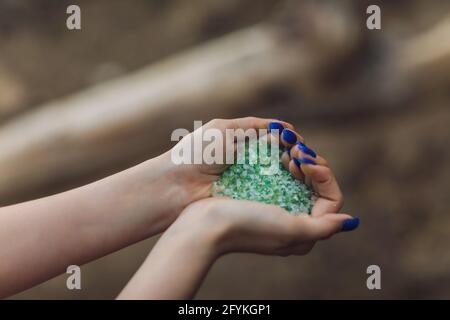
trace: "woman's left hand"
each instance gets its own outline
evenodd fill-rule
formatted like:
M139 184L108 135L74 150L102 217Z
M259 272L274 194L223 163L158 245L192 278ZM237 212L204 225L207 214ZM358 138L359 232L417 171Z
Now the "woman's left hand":
M337 214L343 202L339 188L332 172L326 165L325 161L320 158L321 164L301 163L299 167L295 167L294 174L302 174L303 179L308 179L320 195L314 206L311 215L302 214L294 217L280 207L251 201L237 200L221 197L213 197L193 202L185 208L180 216L163 235L147 259L118 298L125 299L181 299L192 298L210 267L219 256L231 252L247 252L271 255L303 255L308 253L317 241L326 239L339 232L353 230L358 227L359 219L345 214ZM289 166L294 159L285 163Z
M171 201L175 210L174 217L176 217L184 207L195 201L206 198L211 196L212 183L218 179L220 174L230 165L227 162L227 151L226 146L230 142L233 147L231 151L235 151L237 147L237 141L232 137L227 136L227 130L243 130L254 129L257 133L259 129L277 129L281 134L285 128L294 133L294 127L289 123L273 119L268 119L253 117L244 117L246 118L226 119L214 119L204 125L200 128L185 136L170 150L161 156L163 164L166 168L163 177L166 181L162 184L175 190L169 193L177 195ZM204 133L210 130L214 130L223 136L223 150L222 157L218 162L207 164L203 158L203 149L212 142L205 141ZM200 163L188 163L174 164L174 156L183 148L192 152L188 157L193 160L200 159ZM198 150L192 147L195 143L199 143L203 147ZM233 139L233 141L227 141L227 139ZM145 172L145 161L143 167ZM235 155L231 154L232 159Z

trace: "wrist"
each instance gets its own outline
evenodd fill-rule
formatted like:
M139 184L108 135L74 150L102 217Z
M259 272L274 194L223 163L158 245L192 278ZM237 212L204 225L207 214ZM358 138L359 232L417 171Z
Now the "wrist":
M212 256L218 257L232 251L228 243L234 228L232 221L222 209L220 201L212 198L208 198L193 203L186 207L173 225L169 228L170 233L185 233L187 237L191 237L198 240L208 251L212 252Z
M193 297L198 288L209 269L220 255L221 231L217 228L211 228L205 224L202 215L207 212L197 210L190 212L185 210L169 228L164 233L152 250L139 270L118 298L145 299L189 299Z
M170 208L180 213L184 208L193 202L210 196L211 183L215 180L214 176L202 174L194 164L175 164L172 160L170 150L157 157L144 162L136 167L140 169L139 175L146 171L147 176L157 176L158 190L164 192Z
M164 209L166 215L170 216L171 223L190 202L189 192L185 182L180 173L180 168L171 161L170 152L167 152L157 157L149 160L137 166L137 176L143 177L142 182L143 183L151 186L155 196L153 200L160 202Z
M111 206L124 213L124 218L136 224L135 231L142 233L141 237L147 237L162 232L174 221L185 206L188 200L185 189L179 181L174 166L164 153L163 155L149 160L123 171L104 180L102 189L107 193L107 197L111 202Z
M150 254L158 254L160 250L163 250L165 255L176 257L186 256L190 260L194 260L203 265L208 266L214 263L216 259L220 257L221 253L220 246L220 233L215 230L192 226L191 224L180 223L183 217L179 217L164 233Z

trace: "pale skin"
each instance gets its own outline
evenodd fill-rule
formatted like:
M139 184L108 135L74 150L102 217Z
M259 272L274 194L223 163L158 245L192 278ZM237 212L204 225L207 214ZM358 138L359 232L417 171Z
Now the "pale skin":
M289 156L283 155L282 161L295 177L311 184L320 196L313 209L311 216L291 216L279 207L253 202L210 197L210 187L227 165L176 165L172 163L169 152L124 171L93 183L64 193L16 205L0 208L0 268L0 297L5 297L29 288L64 272L69 265L80 265L162 232L164 233L143 264L118 297L122 299L167 299L192 298L212 264L220 256L230 252L250 252L273 255L306 254L311 250L315 242L329 237L341 230L343 221L352 218L344 214L336 214L342 206L342 196L333 174L324 159L318 155L315 159L317 165L302 164L300 168L292 164L291 157L307 156L299 148L293 147ZM223 131L227 128L267 128L270 123L275 121L292 130L292 125L276 120L249 117L229 120L212 120L204 128L217 128ZM288 142L281 139L284 146L291 146ZM297 139L304 140L296 133Z

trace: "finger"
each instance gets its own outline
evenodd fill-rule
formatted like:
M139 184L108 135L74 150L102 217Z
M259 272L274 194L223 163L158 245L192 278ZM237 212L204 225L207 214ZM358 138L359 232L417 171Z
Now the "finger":
M293 130L286 128L281 132L281 140L282 144L286 147L291 147L299 141L304 142L304 138L299 134Z
M294 128L293 125L289 124L289 123L277 120L269 122L268 127L268 132L279 137L281 137L283 131L287 129L288 130L291 132L294 132Z
M301 169L305 176L310 178L314 190L319 196L312 210L312 215L317 216L327 212L330 213L338 213L343 204L343 196L333 173L330 168L325 166L314 164L313 161L307 158L300 158L301 165Z
M327 163L326 162L323 158L317 159L318 157L316 152L305 144L301 142L298 142L296 146L298 150L299 158L298 158L300 162L305 162L301 160L304 159L311 160L312 163L318 163L323 165ZM305 184L311 187L312 185L311 177L310 176L305 174ZM320 160L320 162L317 161Z
M304 182L305 178L305 176L301 170L300 168L300 164L297 159L293 158L292 157L290 163L289 161L289 165L288 169L290 172L296 179L302 181L300 182Z
M245 117L243 118L238 118L227 120L221 120L225 122L225 129L240 129L244 130L253 129L257 130L256 135L261 137L260 134L264 134L257 129L267 129L268 133L277 133L276 138L278 139L281 133L285 128L294 129L293 125L289 123L282 121L274 119L253 117ZM270 140L273 136L273 134L268 134L268 141L270 144Z
M279 134L281 134L282 130L286 128L291 130L295 130L294 126L291 124L287 122L276 119L265 119L269 121L267 128L268 130L269 128L269 132L273 129L277 129L279 130Z
M326 162L321 156L319 159L319 155L317 158L313 159L308 155L307 155L300 151L300 156L298 157L298 161L302 164L306 161L304 160L310 158L311 161L316 163L317 164L321 164L323 167ZM305 184L315 190L314 187L312 179L310 175L307 175L302 171L305 176ZM302 168L302 165L300 165L300 168Z
M235 118L237 119L222 120L218 119L214 121L224 122L223 126L227 129L241 129L245 130L252 129L268 129L268 132L277 132L277 139L285 129L295 136L295 141L304 141L304 139L294 131L294 126L287 122L275 119L252 117L245 117L243 118ZM270 142L270 138L274 135L268 135L268 142ZM258 136L261 132L257 132Z
M316 162L314 163L324 166L328 166L328 162L324 158L319 155L313 150L302 143L298 143L293 147L292 148L291 153L291 157L299 158L306 157L310 158ZM305 153L305 147L307 147L309 151ZM316 156L312 156L313 153Z
M300 241L316 241L330 238L333 235L339 232L351 231L355 229L359 226L360 220L349 215L345 214L339 214L327 213L319 217L305 216L300 216L297 223L300 230L298 231L302 233Z
M267 119L255 117L243 117L245 118L223 119L215 119L209 122L207 126L220 129L225 132L225 137L226 141L225 146L227 148L233 148L231 153L236 157L236 151L240 150L242 152L244 148L246 142L246 138L252 139L253 138L257 139L261 132L257 129L267 129L269 124L273 119ZM243 134L237 134L234 130L241 129ZM246 131L251 129L255 129L254 135L250 132Z
M304 143L300 142L299 142L294 146L293 146L290 153L291 157L292 158L297 160L297 162L300 163L299 159L304 158L309 158L315 162L317 164L323 165L326 166L328 165L326 160L322 157L317 155L312 149L308 148L310 150L307 154L304 150ZM311 187L312 186L311 179L309 176L305 176L305 184ZM311 154L315 156L316 157L312 157ZM299 164L300 168L301 171L301 167L300 164Z
M301 165L297 158L293 157L292 154L293 148L291 148L289 153L290 157L289 162L287 168L289 170L293 177L299 180L303 183L305 183L305 176L301 169L300 165Z
M224 119L214 119L208 122L204 127L210 128L208 127L217 128L222 130L229 129L241 129L245 130L250 129L270 129L270 123L277 123L280 127L279 134L285 128L289 128L293 129L292 124L286 122L273 119L254 117L242 117L244 118Z
M242 117L244 118L225 119L221 121L224 121L224 126L228 129L245 129L243 130L252 129L267 129L271 119L267 119L255 117ZM220 121L222 120L217 120Z
M281 157L281 161L284 167L288 170L289 170L289 164L291 160L290 155L290 149L286 149L286 151L284 151Z

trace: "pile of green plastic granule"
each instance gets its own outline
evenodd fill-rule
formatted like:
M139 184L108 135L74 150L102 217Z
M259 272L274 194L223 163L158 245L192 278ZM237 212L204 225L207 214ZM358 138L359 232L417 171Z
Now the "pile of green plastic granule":
M312 190L301 182L293 177L289 171L285 169L281 162L281 151L279 157L278 166L279 170L272 171L267 175L267 171L271 168L270 163L263 161L256 161L250 162L251 157L257 157L258 147L258 143L247 143L245 147L245 162L242 164L234 164L225 170L218 180L214 183L212 192L213 196L226 196L234 199L249 200L277 205L285 209L291 214L296 215L301 214L310 213L314 202ZM270 158L270 147L267 147L267 154Z

